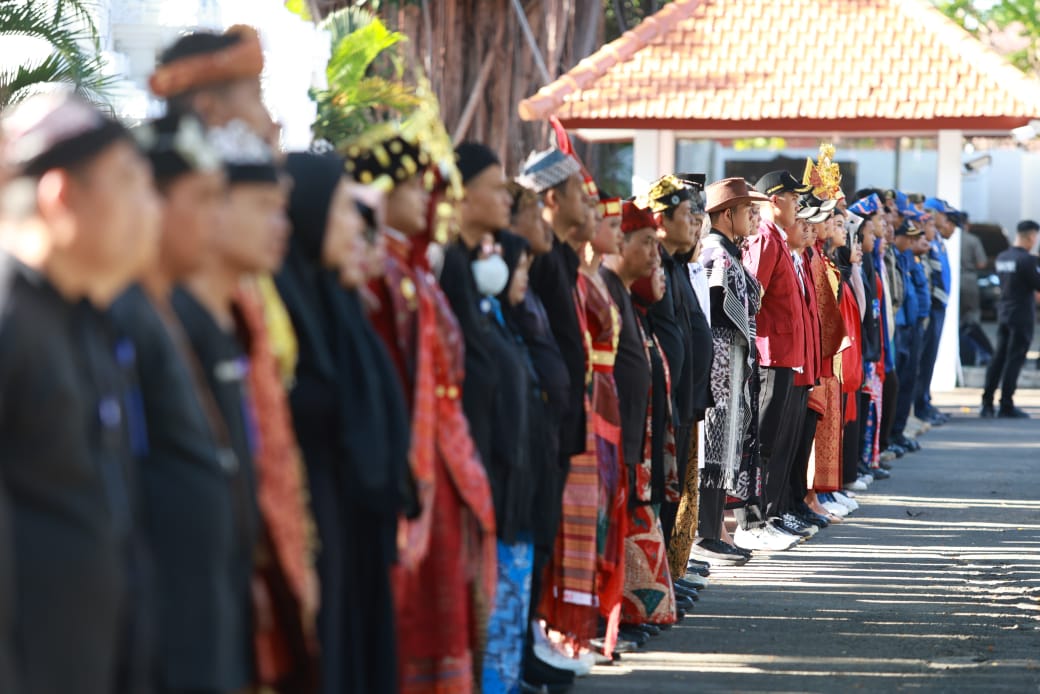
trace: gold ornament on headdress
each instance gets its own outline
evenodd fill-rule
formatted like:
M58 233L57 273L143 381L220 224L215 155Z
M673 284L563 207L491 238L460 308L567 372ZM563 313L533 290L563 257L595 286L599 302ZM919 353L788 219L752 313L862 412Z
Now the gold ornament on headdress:
M828 142L820 145L818 162L814 164L811 157L807 158L806 165L802 180L803 184L813 186L812 194L820 200L836 199L842 197L840 167L833 160L836 151L834 146Z
M636 204L643 209L649 209L654 212L663 212L680 204L684 198L682 196L688 187L686 183L674 175L669 174L655 181L645 195L639 196L635 199Z

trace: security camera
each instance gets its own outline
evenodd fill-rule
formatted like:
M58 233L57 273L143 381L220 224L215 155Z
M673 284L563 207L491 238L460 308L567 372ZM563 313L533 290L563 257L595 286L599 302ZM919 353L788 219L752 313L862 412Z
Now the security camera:
M970 173L975 173L983 170L989 167L993 161L993 157L987 154L968 161L963 164L965 172Z

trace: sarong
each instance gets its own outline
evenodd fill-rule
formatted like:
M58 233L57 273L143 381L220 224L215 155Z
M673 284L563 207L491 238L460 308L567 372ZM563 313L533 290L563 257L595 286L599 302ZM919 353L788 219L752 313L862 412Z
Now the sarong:
M646 623L659 624L673 624L676 620L675 597L659 515L659 508L655 505L638 505L630 509L629 527L626 542L624 596L621 613L621 623L636 624Z
M485 656L482 683L482 694L513 694L520 691L521 664L523 652L523 645L528 623L533 562L533 545L529 536L514 544L507 544L497 540L498 578L494 608L489 620L488 629L487 651Z

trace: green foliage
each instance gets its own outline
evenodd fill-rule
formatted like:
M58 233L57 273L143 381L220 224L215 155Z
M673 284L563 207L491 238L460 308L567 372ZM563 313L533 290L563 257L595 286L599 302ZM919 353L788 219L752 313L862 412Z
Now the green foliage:
M633 28L646 18L655 13L672 0L603 0L605 19L605 33L607 42L614 40L626 31Z
M318 115L312 129L316 138L325 139L338 148L351 139L366 131L371 124L414 110L420 103L413 90L403 81L405 58L397 49L407 38L402 34L390 31L379 19L366 10L348 6L331 14L319 26L331 35L332 54L326 69L328 89L311 91L318 106Z
M785 138L775 137L756 137L752 138L742 138L734 140L732 148L736 151L764 150L776 151L781 151L787 148L787 144Z
M107 104L107 92L114 83L114 78L103 74L103 63L98 52L98 39L95 27L81 0L58 0L51 8L48 3L37 0L18 2L8 0L0 3L0 44L16 39L33 39L44 42L52 51L40 60L23 59L19 64L0 64L0 108L6 107L39 92L49 90L60 84L70 85L86 97L101 104Z
M974 35L981 37L994 32L1013 31L1023 38L1027 39L1028 44L1025 48L1012 52L1006 56L1010 61L1025 72L1040 76L1040 11L1035 0L933 0L934 4L942 11Z
M313 21L313 17L311 15L311 9L307 0L286 0L285 5L288 10L302 19L306 21Z

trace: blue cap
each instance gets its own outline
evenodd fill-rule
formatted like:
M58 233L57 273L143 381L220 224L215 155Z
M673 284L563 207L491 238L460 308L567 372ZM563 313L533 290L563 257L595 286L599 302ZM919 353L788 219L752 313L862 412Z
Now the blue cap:
M924 205L925 209L949 215L959 212L944 200L934 197L930 197L925 200Z
M864 217L879 212L882 208L882 203L880 198L875 192L861 199L848 206L848 210L856 214Z
M917 221L922 217L922 213L913 206L905 193L900 191L895 191L894 200L898 212L905 218Z

